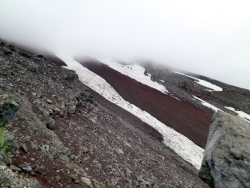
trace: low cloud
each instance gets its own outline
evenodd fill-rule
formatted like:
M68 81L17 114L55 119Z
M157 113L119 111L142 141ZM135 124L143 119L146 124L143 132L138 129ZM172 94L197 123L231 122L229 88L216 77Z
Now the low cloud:
M72 56L88 56L96 58L110 57L128 60L136 58L148 59L172 67L200 74L217 79L230 84L250 89L250 65L250 35L250 1L244 1L193 1L182 1L140 0L136 1L126 0L117 1L113 0L102 1L98 0L85 1L75 0L70 1L58 0L51 1L47 0L40 1L36 0L1 0L0 5L0 38L34 47L48 50L57 53L63 53Z

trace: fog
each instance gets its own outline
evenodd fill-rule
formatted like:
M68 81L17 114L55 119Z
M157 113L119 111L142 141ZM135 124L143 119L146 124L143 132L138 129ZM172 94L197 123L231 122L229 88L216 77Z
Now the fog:
M104 0L69 0L0 0L0 38L38 48L44 48L59 54L87 56L98 58L106 57L127 60L138 58L148 59L172 67L204 75L237 86L250 89L250 1L236 0L227 1L213 0L186 1L176 0L171 1L163 0Z

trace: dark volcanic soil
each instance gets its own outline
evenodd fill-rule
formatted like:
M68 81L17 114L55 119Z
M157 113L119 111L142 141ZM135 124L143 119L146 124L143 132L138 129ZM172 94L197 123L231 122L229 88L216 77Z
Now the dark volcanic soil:
M188 102L180 101L170 96L171 95L164 94L157 90L142 84L110 68L106 65L98 62L87 62L81 62L81 64L87 68L103 78L126 100L142 109L142 110L146 111L168 126L173 128L190 139L198 145L204 148L206 144L212 112L209 112L199 108Z

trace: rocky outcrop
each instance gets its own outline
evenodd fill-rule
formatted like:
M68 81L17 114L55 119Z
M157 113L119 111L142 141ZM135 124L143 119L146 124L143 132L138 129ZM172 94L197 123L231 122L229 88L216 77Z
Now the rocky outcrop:
M18 148L18 145L14 135L13 132L8 131L5 127L10 125L9 122L10 121L14 118L15 113L17 112L19 108L19 104L14 101L11 96L7 94L7 93L0 89L0 187L41 187L41 186L37 180L33 179L28 179L18 174L16 174L12 171L18 171L19 168L14 166L11 165L12 162L12 157L14 153ZM11 168L7 167L10 165L13 167ZM21 168L20 171L22 171Z
M6 129L5 126L8 122L9 121L13 118L19 107L19 106L16 102L9 98L9 96L0 89L0 164L9 164L11 160L10 156L15 150L18 147L13 134Z
M0 180L0 187L6 188L9 187L15 187L19 188L23 187L32 188L40 188L42 187L37 180L33 179L24 178L22 175L14 173L13 171L6 166L4 165L0 165L0 175L1 173Z
M214 114L210 128L209 134L202 164L199 175L204 181L212 187L219 188L243 188L250 187L250 124L241 118L236 116L230 115L221 111Z

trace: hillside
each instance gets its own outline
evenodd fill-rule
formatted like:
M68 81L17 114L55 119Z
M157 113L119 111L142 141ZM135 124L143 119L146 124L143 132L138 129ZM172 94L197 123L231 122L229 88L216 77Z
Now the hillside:
M199 178L197 170L161 142L162 138L160 134L142 121L129 113L108 101L81 83L74 72L61 67L39 55L28 53L1 42L0 51L1 66L0 70L1 78L1 95L3 104L9 104L9 101L14 101L18 106L18 110L15 114L13 119L8 120L0 130L6 130L9 135L13 135L11 145L12 149L10 153L1 152L1 187L11 186L20 187L25 184L34 187L38 186L34 179L38 180L39 184L44 187L130 187L146 186L151 187L207 187Z
M164 94L152 88L138 82L110 68L105 64L89 62L83 62L82 64L87 68L97 74L103 78L126 100L139 107L139 108L148 112L159 120L187 137L200 146L205 147L208 130L208 126L212 116L212 113L205 112L204 110L197 108L193 105L187 102L182 101L172 97L174 96Z
M135 79L115 69L109 64L91 60L85 61L77 59L81 64L74 62L76 71L68 70L74 66L69 66L69 61L56 57L53 53L47 52L43 55L34 54L17 48L4 42L0 42L0 96L1 100L0 107L1 126L0 131L0 186L5 187L21 187L25 186L34 187L145 187L208 187L198 176L198 171L201 161L208 134L210 121L214 110L206 106L202 99L225 111L235 114L229 107L248 112L249 91L222 83L202 76L186 73L177 74L166 68L158 69L150 64L140 64L145 70L144 75L152 75L146 78L161 83L159 88L146 85ZM209 91L207 87L199 84L198 79L206 80L222 88L224 91ZM129 106L130 111L120 104L122 98ZM91 81L102 90L91 89ZM131 75L133 67L124 65L123 69L128 69ZM147 112L149 120L142 119ZM79 69L87 70L80 75ZM107 83L103 85L101 79L105 79ZM167 90L160 91L163 85ZM118 97L110 94L117 92ZM68 64L68 68L62 67ZM81 82L86 82L87 86Z

